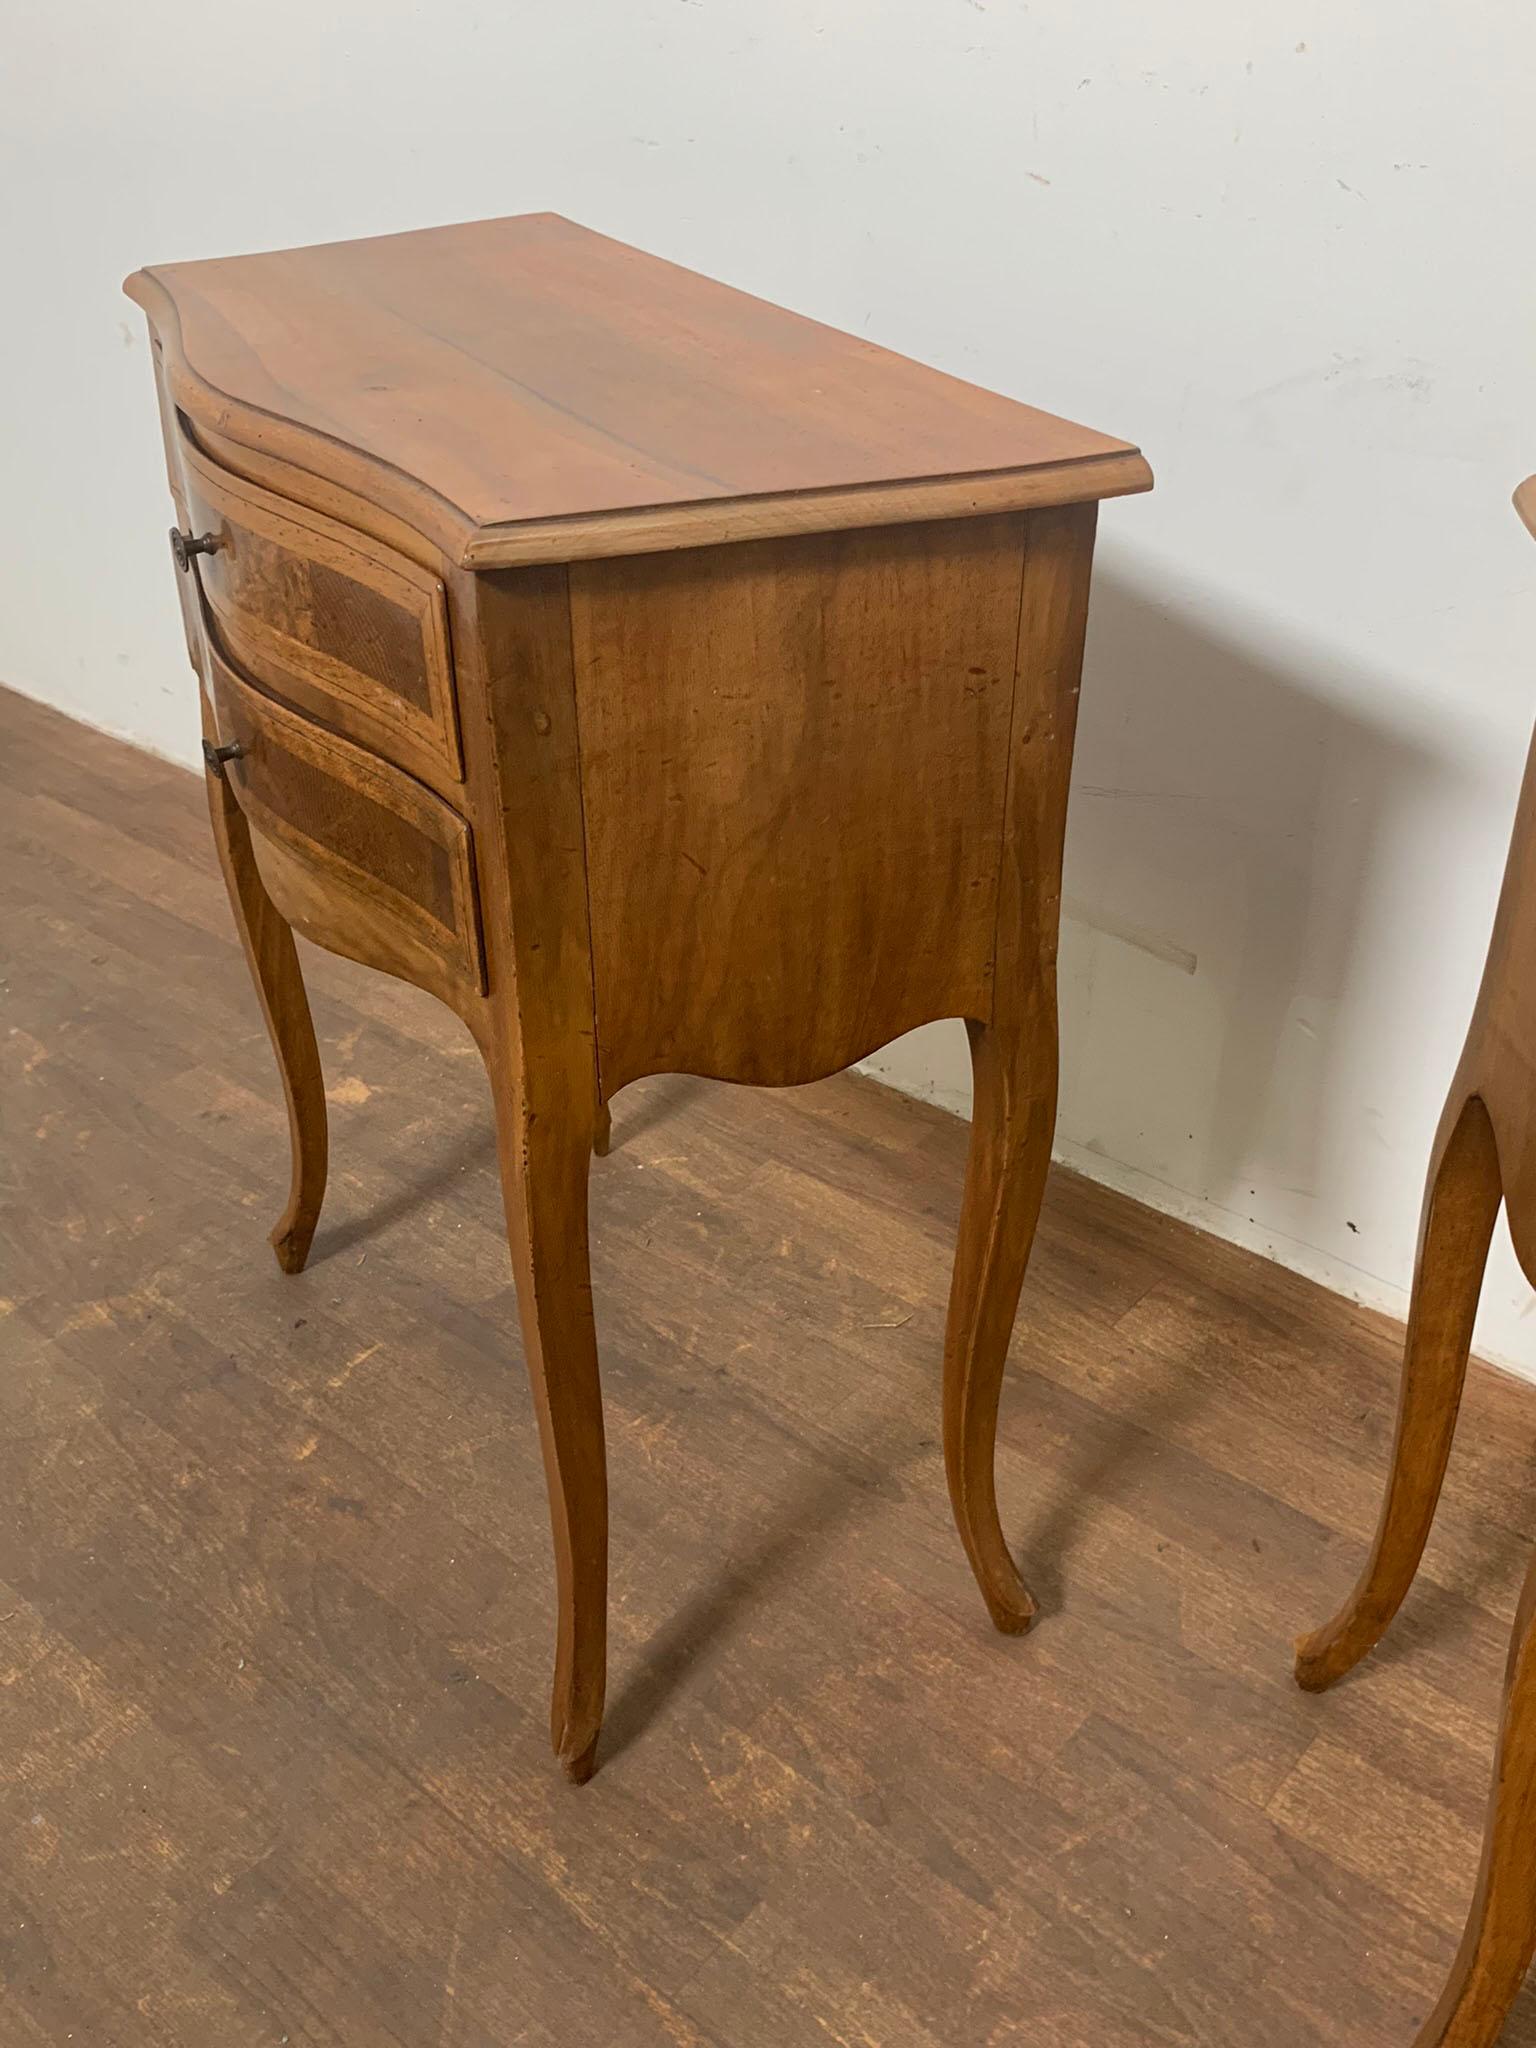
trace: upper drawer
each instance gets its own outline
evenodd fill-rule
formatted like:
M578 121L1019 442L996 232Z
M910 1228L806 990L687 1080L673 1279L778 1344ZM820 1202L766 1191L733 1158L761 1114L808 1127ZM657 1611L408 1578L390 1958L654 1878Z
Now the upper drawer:
M215 535L217 547L194 558L206 603L228 654L265 686L429 781L463 777L443 584L436 576L380 543L307 508L299 507L220 468L183 438L179 449L193 530Z

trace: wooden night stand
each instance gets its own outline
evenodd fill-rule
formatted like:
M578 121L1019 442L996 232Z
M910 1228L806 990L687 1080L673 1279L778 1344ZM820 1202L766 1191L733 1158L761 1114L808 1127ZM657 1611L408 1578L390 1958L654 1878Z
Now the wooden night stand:
M605 1693L607 1515L604 1436L586 1242L589 1156L606 1145L609 1100L630 1080L666 1070L776 1086L827 1076L931 1018L966 1018L976 1074L975 1118L946 1337L943 1407L947 1472L958 1529L995 1624L1019 1633L1035 1611L998 1525L992 1457L1001 1375L1048 1164L1056 1094L1055 964L1061 852L1097 500L1151 485L1135 448L961 382L546 214L138 272L125 287L149 316L177 528L172 535L189 650L199 676L214 837L287 1092L293 1147L292 1193L272 1239L286 1271L304 1265L323 1197L328 1142L319 1058L291 932L430 989L468 1024L489 1067L522 1329L548 1475L560 1604L551 1734L570 1776L591 1774Z

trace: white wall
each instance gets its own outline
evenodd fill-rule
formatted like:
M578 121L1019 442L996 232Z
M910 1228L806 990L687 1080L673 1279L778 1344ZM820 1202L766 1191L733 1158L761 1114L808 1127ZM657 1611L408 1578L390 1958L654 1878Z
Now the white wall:
M0 336L7 413L0 506L0 676L94 722L191 761L194 721L163 537L168 518L142 326L117 284L133 266L546 206L985 383L1143 443L1160 477L1155 496L1105 508L1070 843L1061 1150L1071 1162L1375 1302L1401 1305L1428 1142L1473 997L1536 690L1536 557L1506 502L1536 453L1531 391L1536 300L1527 246L1536 141L1528 109L1536 20L1521 0L1297 0L1027 6L1015 0L574 0L433 7L411 0L258 0L237 8L82 0L10 11L0 85L0 174L11 303ZM1485 1299L1483 1348L1536 1373L1536 1315L1502 1245ZM940 1026L874 1063L902 1084L964 1106L963 1040Z

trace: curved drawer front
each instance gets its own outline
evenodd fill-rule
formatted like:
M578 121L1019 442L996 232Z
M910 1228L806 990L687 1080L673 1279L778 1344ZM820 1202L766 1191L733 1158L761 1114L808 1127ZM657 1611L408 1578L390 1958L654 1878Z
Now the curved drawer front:
M197 531L215 535L217 547L197 557L195 567L206 606L231 657L266 687L407 768L435 780L463 780L443 584L429 570L321 514L298 507L221 469L182 438L180 450L189 514Z
M305 898L324 905L323 922L330 931L351 932L358 943L341 948L417 978L424 957L456 982L483 989L483 972L470 826L460 815L409 775L311 723L237 677L211 646L207 651L207 674L220 744L236 743L241 751L223 769L255 833L278 844L286 872L295 864L308 875Z

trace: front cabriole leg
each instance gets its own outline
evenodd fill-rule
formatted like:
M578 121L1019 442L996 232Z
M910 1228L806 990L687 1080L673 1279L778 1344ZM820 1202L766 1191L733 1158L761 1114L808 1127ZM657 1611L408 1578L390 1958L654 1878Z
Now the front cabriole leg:
M515 1051L493 1045L488 1058L495 1105L503 1189L525 1355L536 1410L547 1483L556 1568L558 1619L550 1737L563 1769L578 1784L592 1774L604 1703L606 1642L607 1507L605 1443L588 1251L587 1200L594 1120L560 1097L558 1072L544 1095L523 1070Z
M579 1783L593 1771L605 1691L608 1514L604 1430L588 1251L588 1177L600 1130L586 874L567 571L532 567L480 576L454 575L450 588L471 800L476 822L488 988L476 1033L485 1055L495 1105L500 1165L525 1357L538 1420L548 1491L559 1604L550 1735L563 1770Z

